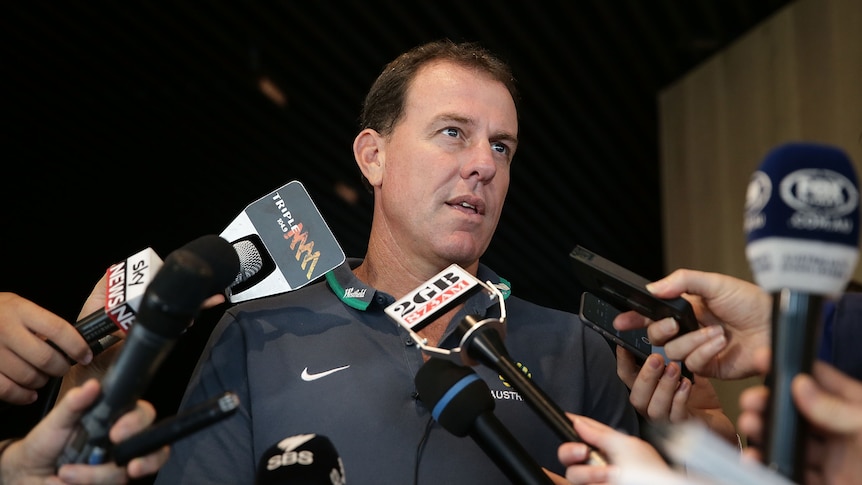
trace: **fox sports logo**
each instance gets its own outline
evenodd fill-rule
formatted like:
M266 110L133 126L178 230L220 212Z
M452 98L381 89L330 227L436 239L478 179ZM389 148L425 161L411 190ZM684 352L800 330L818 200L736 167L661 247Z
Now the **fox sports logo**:
M854 183L842 174L828 169L801 169L788 174L780 183L779 191L781 199L792 209L805 213L815 213L821 216L836 218L844 216L852 212L857 208L859 195Z

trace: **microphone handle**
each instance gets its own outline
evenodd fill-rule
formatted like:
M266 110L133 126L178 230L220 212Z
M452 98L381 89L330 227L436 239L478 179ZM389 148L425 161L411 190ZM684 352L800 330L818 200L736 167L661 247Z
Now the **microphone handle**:
M470 343L471 355L498 372L506 378L510 385L523 395L525 400L564 442L583 442L563 410L518 368L515 362L500 347L499 342L495 345L490 333L484 336L489 338L481 338L483 332L494 332L494 330L480 330ZM591 449L587 463L593 465L606 465L607 461L598 450Z
M123 466L136 457L142 456L170 444L206 427L230 416L236 411L239 405L239 399L234 392L226 392L173 417L168 418L141 432L117 444L111 452L115 463Z
M470 435L485 452L507 476L518 478L510 480L514 483L529 485L550 485L554 483L538 464L493 414L485 412L479 415L474 422Z
M95 311L77 322L74 326L90 346L95 356L104 349L99 344L100 339L120 329L117 325L106 313L103 308Z
M820 333L823 296L784 289L773 294L772 325L773 342L771 372L767 379L770 395L767 413L767 428L764 436L765 464L797 483L802 483L805 452L805 439L808 427L807 422L799 413L791 395L791 382L798 373L810 373L814 358L814 351L817 347Z
M176 343L176 339L165 337L154 332L142 325L134 325L129 332L123 350L108 370L102 380L102 390L98 400L81 418L58 459L57 466L67 463L76 463L99 464L108 460L111 446L109 435L110 428L119 416L131 409L148 385L156 370Z
M112 333L120 329L102 309L96 311L85 317L76 323L75 327L81 336L85 339L94 355L98 355L108 347L121 339L112 337ZM74 365L78 363L66 354L57 344L50 340L45 340L50 346L65 356L70 365Z

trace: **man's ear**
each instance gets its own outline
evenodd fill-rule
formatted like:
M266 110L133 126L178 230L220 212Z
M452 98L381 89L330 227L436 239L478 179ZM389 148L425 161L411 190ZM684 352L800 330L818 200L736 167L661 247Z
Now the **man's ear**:
M383 171L385 161L384 140L376 130L366 128L359 133L354 140L353 147L354 156L361 172L368 181L372 187L378 186L382 183Z

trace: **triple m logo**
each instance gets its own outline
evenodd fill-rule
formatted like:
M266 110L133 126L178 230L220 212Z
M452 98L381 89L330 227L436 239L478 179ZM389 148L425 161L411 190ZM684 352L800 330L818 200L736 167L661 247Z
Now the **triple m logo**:
M290 241L290 249L296 251L295 256L296 260L300 261L300 267L306 271L306 278L310 280L314 274L314 270L321 255L320 251L314 251L314 240L308 241L308 233L303 231L303 226L301 222L293 226L292 229L284 234L284 239Z
M306 271L306 279L311 280L314 270L321 255L320 251L314 251L314 241L309 239L308 231L303 231L303 223L295 220L294 216L284 200L278 191L273 194L272 199L276 209L281 215L277 222L283 234L284 239L290 241L290 249L295 251L295 255L296 261L300 261L300 267Z

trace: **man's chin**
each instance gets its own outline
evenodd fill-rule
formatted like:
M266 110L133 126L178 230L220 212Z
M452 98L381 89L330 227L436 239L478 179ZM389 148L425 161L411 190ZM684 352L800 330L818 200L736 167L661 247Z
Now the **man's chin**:
M477 261L482 255L487 247L487 243L483 245L479 244L473 236L468 237L459 238L454 234L448 237L444 247L441 247L440 254L444 255L445 260L463 267L469 266Z

